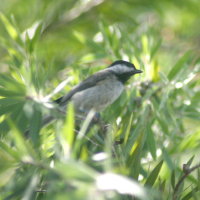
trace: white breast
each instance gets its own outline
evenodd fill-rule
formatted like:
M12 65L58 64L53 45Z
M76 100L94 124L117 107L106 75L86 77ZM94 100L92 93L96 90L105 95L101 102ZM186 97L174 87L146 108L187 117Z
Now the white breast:
M101 111L114 102L121 94L124 89L124 85L113 76L114 77L107 79L103 79L105 80L101 81L96 85L95 86L79 92L75 94L72 98L73 104L74 102L75 109L80 111L83 112L87 112L92 109L94 109L97 111Z

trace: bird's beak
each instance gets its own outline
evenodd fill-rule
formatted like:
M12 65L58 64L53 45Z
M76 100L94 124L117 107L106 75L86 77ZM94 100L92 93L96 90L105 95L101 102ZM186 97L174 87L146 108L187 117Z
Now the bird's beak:
M143 71L136 69L135 71L134 69L134 74L140 73L144 72Z

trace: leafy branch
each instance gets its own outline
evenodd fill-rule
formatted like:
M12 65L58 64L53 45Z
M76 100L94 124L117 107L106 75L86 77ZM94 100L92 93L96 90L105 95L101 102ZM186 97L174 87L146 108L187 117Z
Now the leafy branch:
M185 179L186 178L195 170L199 168L200 168L200 163L195 166L190 168L189 169L187 164L183 165L183 170L184 174L181 176L179 180L175 186L173 196L173 200L176 200L178 196L179 189L181 185Z

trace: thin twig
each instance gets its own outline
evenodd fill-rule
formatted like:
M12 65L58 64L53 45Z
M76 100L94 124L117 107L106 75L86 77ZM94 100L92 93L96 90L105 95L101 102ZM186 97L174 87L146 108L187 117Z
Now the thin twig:
M190 175L188 174L190 174L195 170L198 168L200 168L200 163L195 166L191 168L184 170L184 173L179 180L174 189L173 198L173 200L176 200L177 198L177 194L179 190L179 188L183 182L186 177Z

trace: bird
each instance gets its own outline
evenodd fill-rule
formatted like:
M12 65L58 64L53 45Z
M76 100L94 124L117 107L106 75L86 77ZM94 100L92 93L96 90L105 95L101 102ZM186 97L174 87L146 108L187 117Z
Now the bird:
M87 78L77 85L72 88L67 94L57 99L52 102L57 105L60 111L65 111L67 106L69 102L72 102L74 107L75 113L78 115L86 116L92 108L97 114L105 109L120 97L125 88L125 84L133 75L138 74L143 72L137 68L130 62L122 60L117 60L110 65L106 68L95 73ZM46 125L56 118L51 115L48 116L44 117L42 125Z

